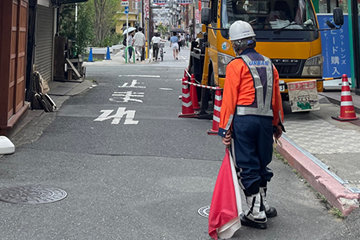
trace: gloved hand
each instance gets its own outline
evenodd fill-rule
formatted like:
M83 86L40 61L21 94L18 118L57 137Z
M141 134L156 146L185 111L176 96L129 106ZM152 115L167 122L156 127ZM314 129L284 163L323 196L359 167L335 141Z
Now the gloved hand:
M231 132L229 129L225 135L225 137L222 137L223 144L226 146L230 146L231 142Z

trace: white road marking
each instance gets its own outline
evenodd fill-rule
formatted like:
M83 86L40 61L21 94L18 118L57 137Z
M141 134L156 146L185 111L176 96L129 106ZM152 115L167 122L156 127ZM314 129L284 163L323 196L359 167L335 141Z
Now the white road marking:
M121 86L117 86L120 88L146 88L146 86L136 86L137 82L137 80L132 80L131 84L132 85L128 86L128 83L125 83Z
M138 77L153 78L160 78L160 75L119 75L119 77Z
M115 110L101 110L102 114L97 118L93 121L103 121L113 119L111 123L112 124L119 124L123 116L126 115L124 124L138 124L139 121L137 121L133 120L135 116L136 111L134 110L129 110L125 111L126 108L124 107L119 107L114 115L109 115Z
M174 90L171 88L158 88L161 90L170 91Z
M137 92L127 91L125 92L114 92L112 95L113 98L110 98L109 101L116 102L130 102L128 101L138 102L142 103L144 101L137 99L133 99L135 98L144 97L144 93L140 92Z

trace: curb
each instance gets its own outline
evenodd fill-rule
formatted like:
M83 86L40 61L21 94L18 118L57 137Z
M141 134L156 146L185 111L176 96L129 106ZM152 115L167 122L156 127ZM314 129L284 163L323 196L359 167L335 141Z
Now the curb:
M278 144L275 149L281 154L296 171L300 173L311 186L325 197L331 205L337 208L341 211L344 216L348 216L354 209L359 208L359 204L360 194L353 193L350 191L332 176L308 157L310 155L306 153L306 155L287 140L281 137L280 141L282 146Z
M337 98L329 96L325 94L319 93L319 95L324 97L328 99L330 103L332 103L340 106L341 104L341 96L340 94ZM354 109L355 107L355 112L359 114L360 114L360 107L356 106L353 102Z

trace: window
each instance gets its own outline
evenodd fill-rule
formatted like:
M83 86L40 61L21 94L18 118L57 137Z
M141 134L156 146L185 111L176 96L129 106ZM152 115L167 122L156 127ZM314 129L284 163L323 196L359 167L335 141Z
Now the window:
M229 28L232 23L238 20L248 21L254 29L277 29L281 28L294 30L299 29L310 29L312 30L317 28L315 19L315 15L310 0L236 0L227 0L222 2L221 21L222 28Z
M217 23L217 19L218 7L218 1L216 0L212 0L211 3L211 13L212 21L213 23Z

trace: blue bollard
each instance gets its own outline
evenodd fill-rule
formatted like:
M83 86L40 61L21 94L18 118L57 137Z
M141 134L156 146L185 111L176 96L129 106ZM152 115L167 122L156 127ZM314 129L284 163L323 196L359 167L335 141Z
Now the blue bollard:
M88 58L88 62L93 62L93 57L92 48L90 48L90 52Z
M104 60L111 60L110 55L110 50L108 45L107 50L106 59Z

